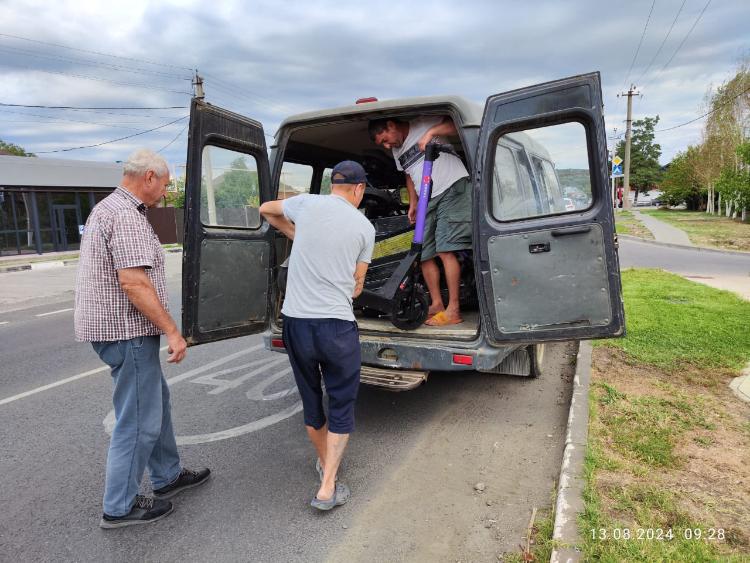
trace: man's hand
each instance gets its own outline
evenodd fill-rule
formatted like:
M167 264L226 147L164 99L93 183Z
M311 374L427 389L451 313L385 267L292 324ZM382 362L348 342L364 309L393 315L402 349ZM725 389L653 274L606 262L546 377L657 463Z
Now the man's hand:
M187 345L186 341L177 330L166 335L168 346L168 355L167 362L170 363L178 363L182 361L186 355Z
M417 206L416 204L410 204L408 211L408 217L410 224L415 224L416 220L416 216Z
M448 136L457 135L457 130L451 118L446 116L443 119L441 123L432 127L422 136L418 142L419 149L424 152L427 144L436 136Z
M435 135L429 130L419 139L418 144L420 151L424 152L426 149L426 145L433 139Z
M357 262L354 273L355 285L353 293L352 298L357 298L361 293L363 289L367 270L368 270L369 263L362 262Z

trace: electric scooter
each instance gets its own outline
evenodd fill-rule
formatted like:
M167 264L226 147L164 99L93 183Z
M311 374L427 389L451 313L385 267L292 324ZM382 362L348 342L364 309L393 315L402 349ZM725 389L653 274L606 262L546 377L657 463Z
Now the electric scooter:
M425 155L417 209L413 241L409 251L401 260L387 281L376 289L364 289L361 294L355 301L355 307L363 307L377 311L389 316L393 325L402 330L412 330L420 326L427 318L429 306L428 294L421 280L421 257L427 211L432 191L432 170L434 162L442 152L456 154L452 146L435 143L427 143L425 150Z

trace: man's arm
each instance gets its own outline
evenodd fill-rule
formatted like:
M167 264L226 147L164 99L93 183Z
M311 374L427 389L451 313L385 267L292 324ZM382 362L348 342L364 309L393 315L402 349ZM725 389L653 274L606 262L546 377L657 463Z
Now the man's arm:
M134 267L117 270L118 278L121 287L132 304L150 321L165 333L167 339L169 356L167 361L171 363L178 363L185 357L187 345L179 331L175 322L162 305L155 289L143 267Z
M259 211L273 227L282 232L285 236L291 240L293 240L295 235L295 225L285 217L283 210L283 200L264 202L260 207Z
M353 298L357 298L361 293L363 289L366 273L368 269L369 264L365 262L357 262L354 275L355 283L354 291L352 297Z
M444 117L442 122L432 127L422 136L418 142L419 147L421 151L424 151L427 144L436 136L452 136L458 134L454 123L450 117Z

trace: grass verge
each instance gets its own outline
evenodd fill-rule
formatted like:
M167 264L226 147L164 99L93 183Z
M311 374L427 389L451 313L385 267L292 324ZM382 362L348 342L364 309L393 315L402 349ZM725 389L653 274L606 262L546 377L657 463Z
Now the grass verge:
M668 223L685 231L692 242L696 245L732 250L750 251L750 224L724 217L711 215L697 211L659 209L657 210L641 210L641 212Z
M746 328L750 304L727 292L711 289L659 270L629 270L622 272L628 333L624 339L599 342L595 346L590 395L589 445L585 463L585 510L579 521L587 561L750 561L750 535L745 524L750 520L750 433L747 429L750 406L737 400L726 385L750 357L750 335Z
M654 239L653 235L630 211L620 210L615 210L615 226L617 234L622 234L635 236L646 239L652 240Z

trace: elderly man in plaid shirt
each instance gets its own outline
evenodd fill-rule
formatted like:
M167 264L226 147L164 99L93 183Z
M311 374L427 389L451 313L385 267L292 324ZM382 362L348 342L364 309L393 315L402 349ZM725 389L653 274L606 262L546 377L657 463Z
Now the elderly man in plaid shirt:
M170 178L168 167L163 158L150 150L142 149L133 153L125 164L121 186L94 207L86 223L81 243L75 302L75 332L77 340L90 342L101 359L110 367L114 385L113 400L116 419L108 453L101 528L114 528L155 521L169 514L174 507L167 499L184 490L205 483L211 474L209 470L192 471L181 467L171 420L169 390L161 369L159 354L160 335L165 333L168 345L168 362L179 363L186 355L186 343L167 309L167 295L163 249L146 216L146 208L155 206L164 195ZM153 497L138 495L139 486L146 466L155 492Z

